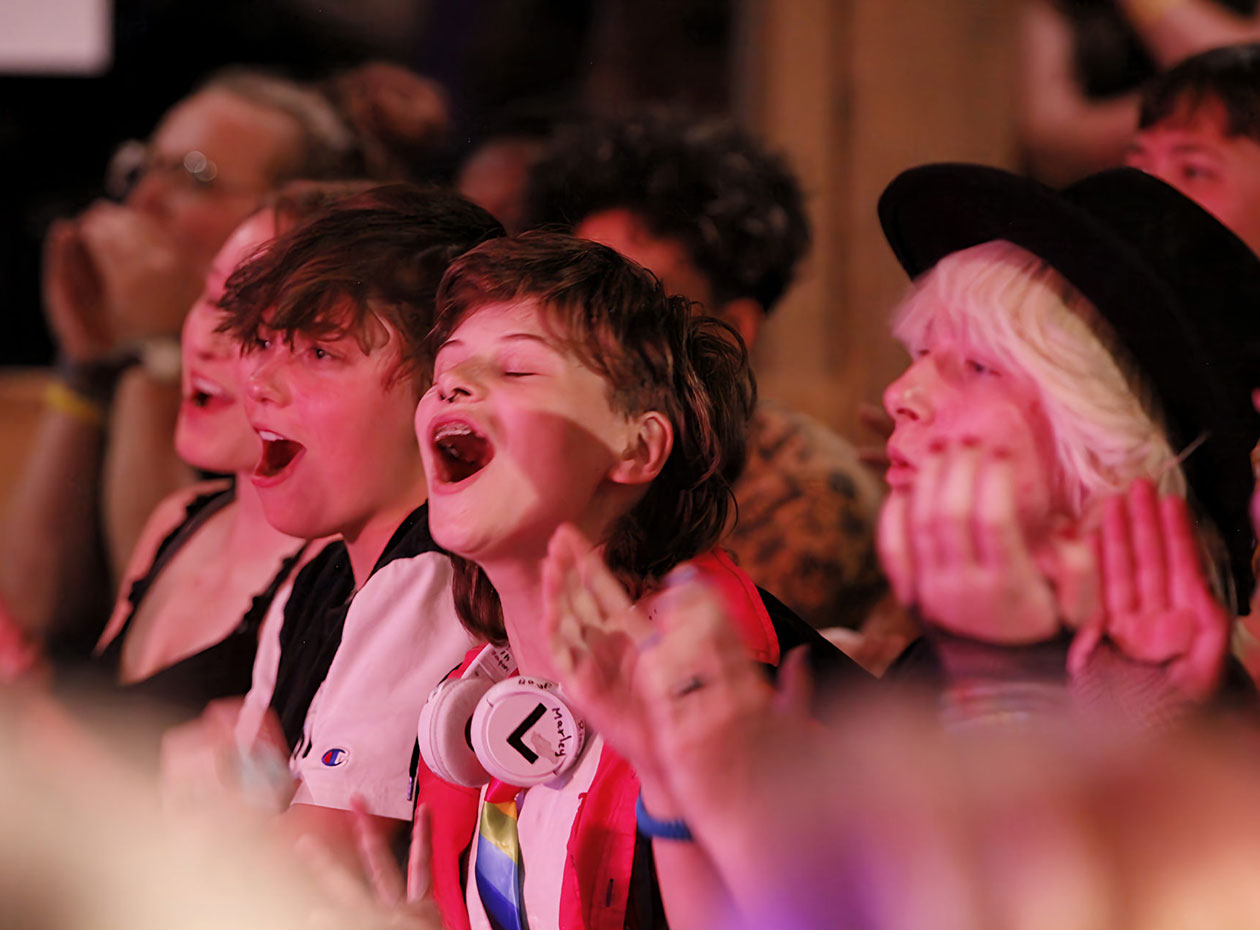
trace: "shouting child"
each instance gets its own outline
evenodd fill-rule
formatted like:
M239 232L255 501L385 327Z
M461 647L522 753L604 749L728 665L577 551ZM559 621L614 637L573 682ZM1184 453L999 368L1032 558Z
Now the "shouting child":
M248 743L268 707L276 713L291 755L290 769L299 782L289 818L335 834L356 796L371 815L401 822L412 816L410 767L416 716L430 688L462 658L472 641L455 618L450 592L450 563L429 537L425 477L411 424L417 400L428 383L429 357L424 347L437 284L450 261L471 246L502 233L492 216L451 193L393 184L356 195L291 231L229 279L223 301L229 331L241 342L246 414L263 447L250 479L270 525L298 538L341 537L302 568L282 609L278 659L272 649L255 663L254 682L237 726L242 742Z
M435 891L447 925L477 927L639 927L712 925L708 864L695 845L680 841L656 772L636 772L619 752L628 738L601 701L589 702L587 720L553 683L565 671L553 656L546 617L556 614L556 585L548 580L548 549L554 538L594 540L605 579L650 615L652 592L672 568L688 560L723 591L753 654L769 665L794 644L810 643L822 660L848 672L857 670L809 627L756 587L716 548L731 515L731 486L744 461L746 428L755 393L742 343L725 323L693 313L685 298L669 298L653 275L602 245L558 235L530 234L480 245L454 263L442 283L431 344L435 352L434 382L417 409L416 426L429 483L433 539L455 556L455 602L464 625L491 644L471 653L460 678L437 688L420 719L420 749L431 770L446 779L481 788L467 871L464 915L458 881L449 881L463 837L442 836L435 809Z

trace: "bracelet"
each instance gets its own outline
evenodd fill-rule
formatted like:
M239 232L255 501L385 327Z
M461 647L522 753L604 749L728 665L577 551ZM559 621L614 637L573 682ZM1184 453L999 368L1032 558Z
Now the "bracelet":
M48 408L64 414L89 426L100 428L105 422L105 409L103 405L79 393L60 381L52 381L46 387L44 393L44 402Z
M647 837L682 841L693 841L694 837L684 820L657 820L646 811L641 793L636 800L635 810L637 827L639 832Z
M75 361L63 358L56 363L56 373L59 379L67 388L83 399L97 403L104 409L108 407L119 379L124 371L139 362L139 356L133 353L126 353L92 361Z

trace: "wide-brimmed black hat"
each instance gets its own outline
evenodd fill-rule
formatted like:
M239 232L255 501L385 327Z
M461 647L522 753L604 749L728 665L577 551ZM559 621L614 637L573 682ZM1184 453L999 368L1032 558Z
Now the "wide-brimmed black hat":
M1194 501L1214 522L1227 546L1241 610L1246 611L1253 585L1251 562L1255 541L1247 507L1253 484L1249 457L1260 436L1260 418L1251 405L1251 388L1260 385L1260 261L1241 240L1201 207L1158 179L1128 167L1105 171L1058 192L1032 180L990 167L964 164L937 164L911 169L896 177L880 197L879 215L886 236L901 264L913 278L926 271L944 256L991 240L1008 240L1045 260L1088 298L1114 330L1158 396L1174 451L1199 441L1183 463Z

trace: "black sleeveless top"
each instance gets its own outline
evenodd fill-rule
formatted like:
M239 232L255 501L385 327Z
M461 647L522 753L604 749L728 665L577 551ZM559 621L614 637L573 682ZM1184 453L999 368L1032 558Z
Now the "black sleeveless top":
M127 684L117 684L123 645L136 610L160 573L184 544L214 515L235 500L235 487L230 486L222 490L199 495L187 504L185 519L160 543L149 571L133 583L128 593L131 610L119 631L95 659L95 664L112 679L116 689L195 715L214 699L245 694L250 688L259 628L275 596L301 557L305 544L283 562L267 588L253 598L250 608L224 639L202 651L182 659L144 679Z

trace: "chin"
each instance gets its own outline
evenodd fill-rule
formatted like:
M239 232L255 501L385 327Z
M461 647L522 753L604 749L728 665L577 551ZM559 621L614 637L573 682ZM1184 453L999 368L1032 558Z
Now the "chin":
M272 528L285 535L301 539L315 539L337 534L337 530L329 528L315 517L308 509L292 507L288 502L268 502L264 497L261 502L263 514L266 521Z
M175 445L176 454L181 461L194 468L202 471L220 474L234 473L249 467L251 463L243 465L232 457L223 454L221 450L217 450L195 442L181 442L177 441Z
M472 561L478 561L480 556L484 556L488 548L487 541L460 531L459 526L442 525L431 520L430 529L433 540L442 548L448 552L461 558Z

